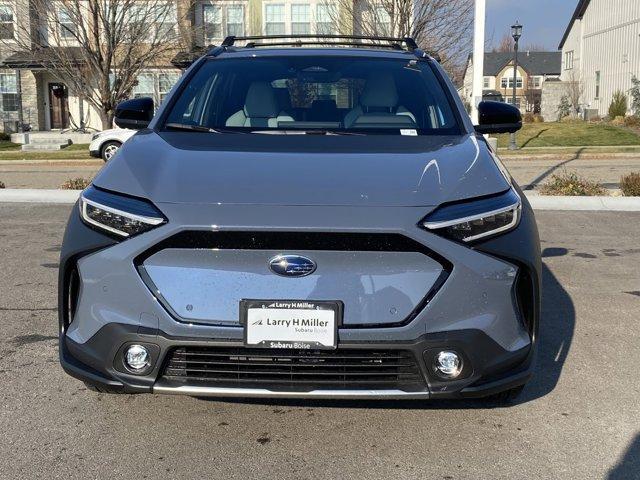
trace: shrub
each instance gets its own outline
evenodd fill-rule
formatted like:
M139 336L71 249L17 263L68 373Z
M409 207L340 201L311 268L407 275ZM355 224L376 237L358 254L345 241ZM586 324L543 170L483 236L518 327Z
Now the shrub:
M63 183L60 187L61 189L74 190L83 190L89 186L91 182L91 180L79 177L77 178L69 179Z
M631 105L633 112L635 116L640 116L640 80L634 74L632 77L632 83L633 87L630 90L631 101Z
M0 141L10 141L11 138L9 134L2 132L0 132Z
M603 119L598 115L594 115L588 120L592 123L599 123L603 121Z
M535 117L534 113L530 112L526 112L523 117L523 121L526 123L533 123L535 119Z
M624 92L619 90L614 92L612 101L609 108L609 118L625 117L627 113L628 105L628 99Z
M624 118L624 126L632 128L636 128L640 127L640 118L634 115L632 116L628 116Z
M5 188L5 184L1 181L0 182L0 189L4 189Z
M636 172L633 172L621 178L620 184L622 192L625 196L640 196L640 173Z
M618 117L614 117L610 122L612 125L617 126L624 126L625 124L625 117L619 116Z
M544 195L559 196L599 196L606 195L606 190L599 184L578 176L575 172L565 172L560 174L552 175L551 180L544 184L540 189L540 193Z
M558 118L557 116L558 121L560 121L569 116L570 116L572 109L569 97L565 95L561 98L560 103L557 109Z
M535 114L534 117L534 123L544 123L545 119L544 118L541 114Z

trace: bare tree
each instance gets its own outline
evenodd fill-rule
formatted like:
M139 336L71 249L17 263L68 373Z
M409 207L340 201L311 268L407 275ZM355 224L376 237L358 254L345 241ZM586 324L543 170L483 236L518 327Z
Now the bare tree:
M26 19L30 18L32 22L18 22L16 39L9 42L3 41L7 47L27 54L47 71L67 84L78 96L99 111L103 129L111 128L116 105L129 96L142 69L157 66L166 66L171 55L180 48L191 45L190 33L180 26L182 17L190 10L176 0L32 0L18 4L17 18Z
M565 89L565 94L571 106L573 117L577 117L580 112L585 89L584 83L578 73L573 69L564 83Z
M326 4L334 6L329 10L339 31L374 36L413 37L421 47L428 51L440 55L444 68L464 62L468 53L472 34L473 10L473 0L328 0Z
M493 50L495 52L514 52L514 40L510 34L505 34L501 39L499 43Z

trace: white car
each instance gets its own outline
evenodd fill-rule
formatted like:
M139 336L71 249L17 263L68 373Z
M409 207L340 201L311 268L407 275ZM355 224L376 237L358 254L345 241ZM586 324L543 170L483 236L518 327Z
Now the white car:
M121 129L112 129L99 132L93 135L89 148L89 152L92 157L98 158L102 158L105 162L109 161L122 145L125 142L137 132L135 130L125 129Z

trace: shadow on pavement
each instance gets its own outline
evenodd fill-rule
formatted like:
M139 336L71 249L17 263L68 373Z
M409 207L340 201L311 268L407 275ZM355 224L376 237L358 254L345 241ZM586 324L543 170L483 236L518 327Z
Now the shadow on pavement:
M527 190L533 190L540 185L540 183L552 174L557 170L563 167L567 164L573 161L580 159L585 148L586 147L581 147L577 152L574 157L559 163L553 166L545 171L522 189Z
M638 434L632 442L625 453L624 457L621 460L609 473L607 477L608 480L637 480L640 476L640 434Z
M543 292L538 351L534 376L520 396L511 405L523 404L549 394L557 385L574 336L576 314L574 304L567 292L546 265L543 265ZM420 401L409 400L405 401L347 400L281 399L246 399L230 398L224 400L233 403L316 408L321 407L328 408L399 409L474 409L489 408L498 406L482 400L462 400L446 401L442 400ZM566 250L555 255L547 256L559 256L566 254ZM203 397L200 400L222 400Z

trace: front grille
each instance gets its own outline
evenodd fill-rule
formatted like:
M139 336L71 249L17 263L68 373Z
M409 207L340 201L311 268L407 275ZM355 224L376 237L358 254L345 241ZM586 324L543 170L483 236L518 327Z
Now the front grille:
M163 379L188 383L205 383L209 385L266 388L276 389L281 388L305 390L322 389L399 389L407 391L425 390L426 386L423 377L412 353L403 350L338 349L333 351L323 350L288 350L200 347L189 346L174 349L169 353L163 372Z

